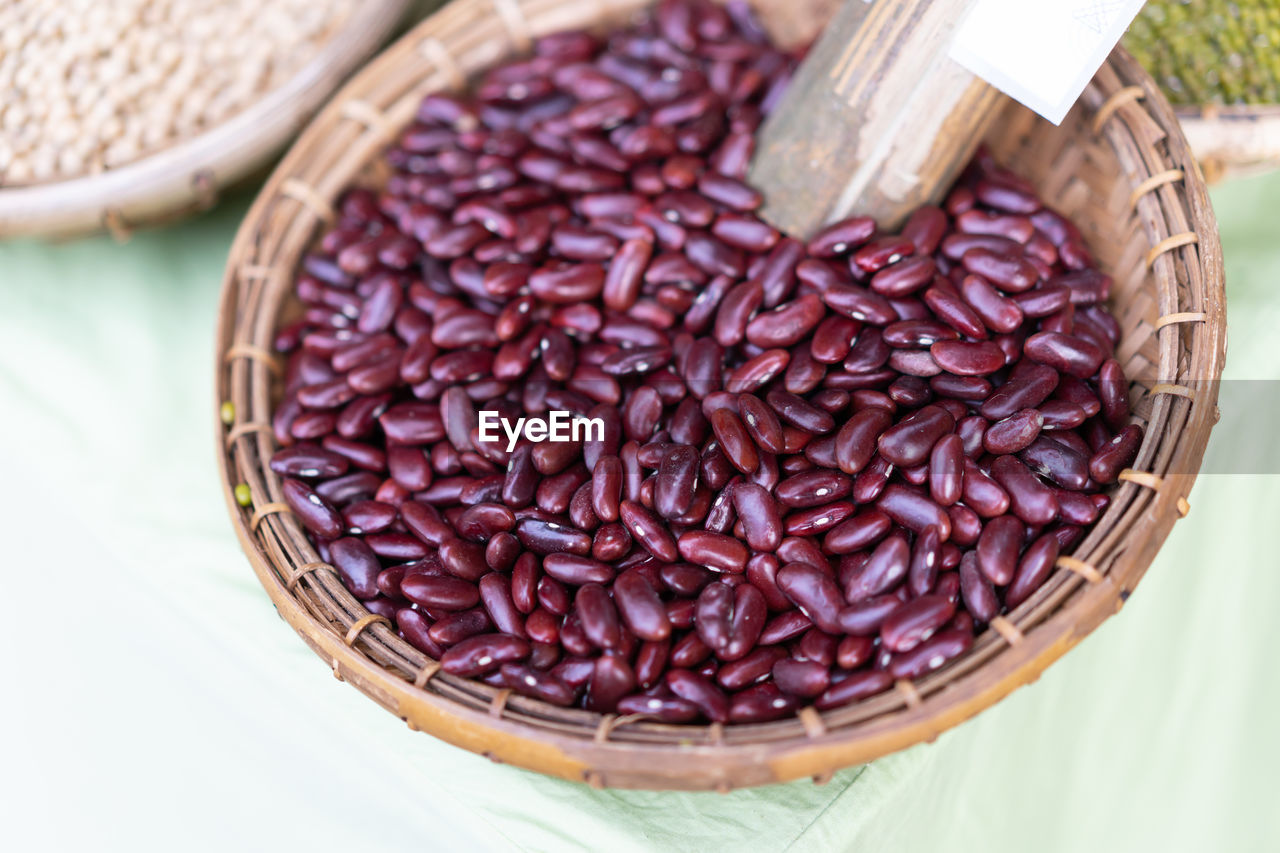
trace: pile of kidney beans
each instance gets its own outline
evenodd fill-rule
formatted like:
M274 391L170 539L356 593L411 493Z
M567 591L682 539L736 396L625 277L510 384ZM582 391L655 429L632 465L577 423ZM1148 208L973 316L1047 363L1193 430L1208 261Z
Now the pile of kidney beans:
M485 72L468 97L430 95L385 158L391 174L382 190L353 189L296 278L303 319L279 332L277 348L291 357L273 428L282 447L270 461L290 506L352 593L446 670L563 706L649 715L658 720L755 722L856 701L932 671L965 652L992 617L1029 599L1108 502L1100 491L1136 455L1142 430L1128 423L1127 384L1113 353L1120 329L1103 304L1110 289L1071 222L1043 205L1026 182L980 154L941 206L921 208L893 235L866 218L842 220L802 243L756 217L762 196L743 181L757 127L784 87L796 58L772 47L741 5L664 0L649 17L604 39L574 31L538 39L532 55ZM604 421L604 438L583 443L478 441L479 410L511 419L560 409Z

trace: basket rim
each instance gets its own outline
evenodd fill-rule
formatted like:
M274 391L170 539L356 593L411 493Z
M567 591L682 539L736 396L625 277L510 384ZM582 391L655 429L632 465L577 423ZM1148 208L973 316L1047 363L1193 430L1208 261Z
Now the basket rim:
M167 216L206 209L214 204L218 190L253 172L292 139L311 116L388 36L403 17L412 0L366 0L354 7L332 37L291 77L232 116L189 137L178 139L116 168L46 181L0 184L0 238L15 236L64 236L104 229L123 238L133 226L161 221Z
M1142 536L1102 571L1099 583L1078 582L1062 604L1013 643L988 631L978 638L996 657L970 665L979 647L897 697L887 693L894 708L842 728L827 728L823 718L835 712L800 714L804 735L770 740L766 732L795 729L795 719L750 726L638 726L636 730L657 732L654 740L614 738L617 718L582 711L583 724L564 724L570 730L534 729L525 718L551 706L423 668L425 689L366 654L361 632L391 634L374 620L328 621L311 612L305 599L291 592L234 496L237 445L253 448L247 432L227 446L225 427L217 421L220 477L232 523L254 570L282 616L342 678L349 681L415 728L426 730L447 741L498 760L569 779L619 787L718 788L771 783L809 776L822 779L838 768L863 762L934 737L1026 684L1123 604L1185 507L1196 474L1169 474L1151 495L1141 481L1122 484L1108 514L1143 499L1153 520ZM1198 351L1200 380L1220 377L1225 353L1225 316L1221 251L1205 185L1170 107L1153 82L1120 47L1104 64L1141 93L1105 110L1123 123L1133 114L1155 122L1185 176L1185 218L1193 224L1199 243L1180 247L1167 258L1192 258L1203 279L1207 314ZM215 417L233 382L227 364L228 350L244 318L237 318L235 301L242 274L236 259L252 254L264 216L298 163L302 164L345 98L357 97L407 51L446 24L488 5L477 0L457 0L421 23L363 69L310 124L263 188L238 232L224 277L216 339ZM1216 413L1216 387L1210 381L1194 399L1174 398L1166 408L1180 407L1185 429L1169 441L1185 471L1198 471ZM599 3L575 16L577 22L606 19ZM245 371L266 380L266 361L252 357ZM277 515L267 519L262 528L296 524ZM554 5L555 0L521 0L522 7ZM643 0L622 0L628 10L647 5ZM1152 442L1148 434L1140 458L1149 458ZM322 588L325 572L307 576ZM1103 99L1092 85L1085 95Z

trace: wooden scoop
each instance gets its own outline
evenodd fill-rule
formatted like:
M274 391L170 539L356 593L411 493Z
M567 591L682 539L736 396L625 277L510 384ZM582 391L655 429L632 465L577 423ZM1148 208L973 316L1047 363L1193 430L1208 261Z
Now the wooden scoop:
M951 37L973 0L846 0L799 67L783 99L762 126L748 181L764 193L763 217L784 232L807 237L827 223L856 213L873 216L882 228L894 229L913 208L939 200L969 159L1005 96L947 57Z

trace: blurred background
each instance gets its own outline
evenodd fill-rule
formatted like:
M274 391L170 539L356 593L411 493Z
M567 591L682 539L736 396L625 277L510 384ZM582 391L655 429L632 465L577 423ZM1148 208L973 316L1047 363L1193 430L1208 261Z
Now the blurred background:
M1280 2L1148 3L1126 40L1182 110L1213 188L1227 270L1229 349L1218 424L1190 505L1127 607L1028 687L935 741L839 774L824 787L805 782L722 795L600 791L497 765L412 731L350 687L339 683L274 612L232 534L214 465L213 322L226 251L263 175L263 163L247 163L235 184L216 193L185 186L177 224L148 227L89 206L92 235L0 239L0 526L8 619L7 691L0 703L0 838L12 849L262 849L803 850L1126 851L1135 849L1253 851L1280 847L1276 663L1280 583L1273 532L1280 494L1272 425L1280 415L1279 299L1280 263L1280 138L1275 131ZM25 202L8 194L106 177L226 123L295 79L363 10L355 2L0 0L0 222L19 233ZM239 66L197 109L186 95L202 76L170 39L201 45L200 63ZM436 4L402 2L346 61L353 71L374 47ZM50 221L84 231L85 214L64 196L54 199ZM169 116L163 132L127 123L141 108ZM109 73L82 58L114 56L127 45ZM107 73L129 82L113 89L96 76ZM49 55L61 79L38 70Z

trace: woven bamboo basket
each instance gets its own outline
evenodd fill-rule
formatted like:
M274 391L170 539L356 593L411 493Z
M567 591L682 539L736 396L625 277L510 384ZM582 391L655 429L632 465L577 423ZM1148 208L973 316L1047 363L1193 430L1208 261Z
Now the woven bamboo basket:
M64 180L0 187L0 237L29 236L63 237L104 230L123 241L138 226L169 221L212 207L222 189L262 168L300 129L344 79L390 37L409 5L409 0L364 0L341 27L292 78L222 123L120 167Z
M468 75L527 48L532 37L567 28L600 28L625 22L646 0L457 0L411 31L348 84L303 134L264 188L237 235L226 270L217 332L216 403L232 402L235 422L219 425L218 450L226 499L238 535L255 571L280 613L334 672L409 725L492 759L603 787L725 790L807 777L823 782L835 770L928 740L1030 681L1125 603L1175 522L1189 511L1187 500L1217 413L1216 386L1225 355L1223 271L1218 235L1201 174L1170 107L1150 79L1123 50L1112 54L1059 128L1010 103L987 140L998 159L1034 181L1043 197L1079 223L1093 252L1115 279L1112 306L1124 330L1117 356L1133 381L1130 398L1147 435L1132 469L1125 471L1105 515L1036 595L981 634L970 652L946 668L863 702L823 713L807 708L792 718L760 725L675 726L557 707L446 674L348 593L331 567L322 562L282 500L279 480L266 465L276 447L269 426L281 368L269 348L282 313L289 311L294 267L328 218L343 187L375 176L369 166L426 92L464 85ZM760 14L783 44L809 38L826 11L803 14L793 1L757 0ZM253 503L242 508L232 495L235 484L248 484Z
M1183 107L1175 108L1184 133L1210 184L1229 177L1244 177L1280 168L1280 105L1250 105Z

